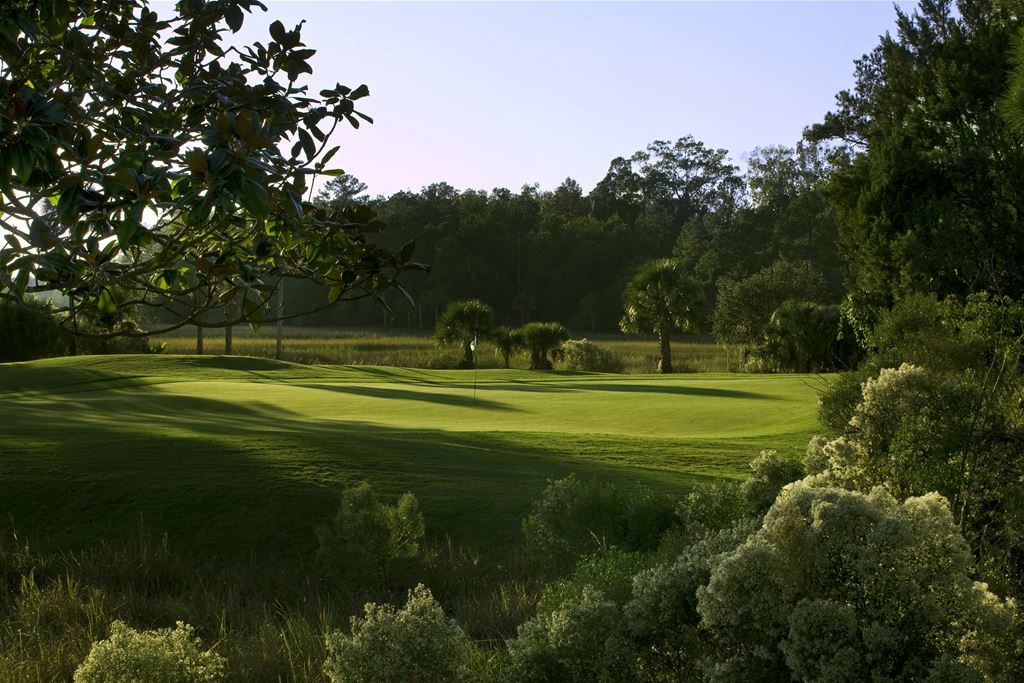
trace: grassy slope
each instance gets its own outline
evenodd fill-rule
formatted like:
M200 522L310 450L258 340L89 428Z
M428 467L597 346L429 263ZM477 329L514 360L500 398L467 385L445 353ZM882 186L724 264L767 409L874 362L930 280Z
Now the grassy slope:
M310 367L252 358L202 356L113 356L0 365L0 514L40 548L74 548L131 534L142 522L149 531L167 532L176 546L236 559L251 555L285 557L309 551L315 544L312 526L331 517L342 483L365 478L387 496L410 490L419 496L430 528L483 551L497 551L518 540L518 523L547 480L576 471L579 477L641 483L680 494L702 476L742 476L746 464L762 447L799 452L815 428L815 377L799 376L704 375L650 376L544 374L501 370L479 371L475 403L472 372L415 370L375 367Z

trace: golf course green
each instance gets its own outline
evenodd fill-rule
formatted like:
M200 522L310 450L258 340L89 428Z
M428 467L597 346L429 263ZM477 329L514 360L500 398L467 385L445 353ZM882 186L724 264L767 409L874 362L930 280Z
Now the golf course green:
M343 485L365 478L386 498L410 491L418 496L432 536L448 536L483 553L497 552L519 541L520 521L548 481L570 474L681 495L703 477L744 477L749 460L768 447L796 457L816 430L816 399L823 378L810 375L634 375L543 373L511 370L435 371L380 367L308 366L244 357L154 355L62 358L0 366L0 516L37 549L74 550L105 540L121 540L139 531L168 535L175 546L222 559L292 557L309 552L317 545L313 527L332 517Z

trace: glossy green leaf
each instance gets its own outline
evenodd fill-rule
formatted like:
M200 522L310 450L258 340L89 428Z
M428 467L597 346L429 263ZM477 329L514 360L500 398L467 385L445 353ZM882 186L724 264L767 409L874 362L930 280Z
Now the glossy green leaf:
M286 35L286 31L283 24L280 20L276 20L269 26L269 33L274 40L279 43L284 43Z
M243 25L244 17L242 10L237 5L227 4L225 7L225 20L232 32L237 33Z
M119 307L112 291L109 287L102 287L96 300L96 307L98 312L103 315L117 315Z
M245 209L255 216L264 216L268 213L269 199L269 194L265 186L247 177L243 177L242 184L242 193L241 200Z

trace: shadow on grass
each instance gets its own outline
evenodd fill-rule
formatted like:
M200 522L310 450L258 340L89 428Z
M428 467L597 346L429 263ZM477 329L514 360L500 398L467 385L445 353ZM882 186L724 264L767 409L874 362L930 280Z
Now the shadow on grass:
M637 384L627 383L581 383L578 390L603 391L609 392L652 393L710 397L748 399L775 400L775 396L753 392L713 387L705 387L670 385L658 383Z
M669 394L683 396L769 400L776 400L775 396L754 392L722 388L672 385L655 383L596 382L560 383L551 381L535 382L514 380L504 381L492 381L478 385L478 391L512 391L534 393L567 393L612 392L630 393L638 395L649 394ZM460 388L471 388L472 384L449 383L445 386Z
M12 397L3 407L3 448L0 465L4 488L0 510L26 538L54 549L84 548L102 539L115 541L132 535L141 518L154 533L166 533L189 550L231 560L309 556L316 544L313 527L332 517L343 485L365 478L388 498L410 490L419 497L431 535L452 537L491 556L503 556L520 540L520 522L548 481L576 472L578 476L630 485L639 484L680 495L708 476L661 469L658 452L645 442L588 443L563 441L548 434L451 432L435 429L403 429L342 420L321 421L268 402L235 403L212 396L173 396L147 384L102 391L69 393L36 391L28 398Z
M538 373L537 380L513 379L504 380L488 378L475 384L478 392L501 391L514 391L534 393L575 393L600 391L642 394L668 394L688 396L746 399L776 400L776 396L748 391L715 387L684 386L659 382L639 383L626 381L618 382L585 381L568 383L557 381L562 377L569 376L590 377L592 373L560 372L556 374ZM410 377L408 368L400 375L386 368L359 368L359 372L368 376L406 384L469 390L475 386L471 380L444 381L429 376L416 378ZM318 388L328 388L328 384ZM409 399L413 396L402 396Z
M421 401L462 407L515 412L521 412L519 408L500 402L466 395L409 390L407 389L372 387L350 384L293 384L293 386L336 392L360 396L376 398ZM448 385L442 385L452 388L466 389L468 387Z

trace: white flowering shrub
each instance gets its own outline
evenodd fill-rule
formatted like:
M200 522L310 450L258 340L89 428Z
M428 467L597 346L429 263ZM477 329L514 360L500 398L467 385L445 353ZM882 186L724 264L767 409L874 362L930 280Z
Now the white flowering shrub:
M544 681L556 681L568 683L614 682L628 680L635 655L624 628L620 608L598 590L588 586L583 591L578 601L565 603L551 613L540 614L519 627L517 638L508 642L507 658L503 679L509 683L522 683Z
M409 592L407 601L401 610L389 605L365 604L363 617L352 617L350 635L339 631L327 636L327 657L325 668L328 678L335 683L393 683L397 681L414 681L418 683L439 683L468 680L467 640L464 632L454 620L447 618L430 591L421 584Z
M932 382L927 372L920 367L905 363L896 369L888 368L881 370L877 378L868 378L862 386L862 399L856 408L850 422L851 432L868 451L886 451L906 418L927 409L933 394Z
M962 487L967 486L965 459L974 448L975 430L983 423L973 418L979 399L964 385L933 381L924 369L904 363L897 369L882 369L877 378L869 378L862 384L862 399L854 410L844 435L831 441L815 438L809 446L804 462L805 470L817 484L857 489L866 492L877 485L884 485L901 498L936 490L954 500L963 500Z
M74 673L74 683L205 683L223 680L225 671L225 659L216 653L204 650L192 627L179 621L174 629L136 631L119 620L111 624L109 639L94 643L86 658Z
M979 374L969 371L954 376L904 363L898 368L881 370L876 378L862 382L861 399L852 412L842 436L831 441L816 437L810 444L804 462L809 483L866 491L883 484L899 499L935 491L950 500L954 514L978 562L977 570L1000 594L1024 596L1024 502L1024 460L1021 456L1024 428L1019 399L1023 387L1016 367Z
M761 515L770 508L779 492L784 486L803 477L803 466L800 462L782 457L774 450L765 450L749 464L753 474L741 486L740 493L752 512Z
M824 450L825 446L829 443L828 439L820 435L814 435L808 445L802 463L805 476L812 476L822 474L829 466L829 459Z
M932 676L945 680L954 672L995 681L1016 679L1015 665L1023 654L1013 632L1020 612L1014 602L1001 600L971 578L974 559L952 516L948 502L935 493L898 502L881 487L865 493L813 485L803 480L784 489L754 535L712 567L708 586L699 588L697 609L717 648L706 672L716 681L747 681L755 671L764 679L828 680L924 680Z
M600 347L584 338L579 340L569 340L563 343L561 347L566 370L576 371L617 373L624 371L624 363L615 353Z
M702 483L691 491L676 508L676 514L682 522L690 540L695 537L699 537L710 531L727 528L738 520L750 514L750 510L742 493L742 483L723 479Z
M868 458L859 444L845 437L829 440L819 437L814 437L808 446L807 453L803 461L804 470L808 475L805 480L811 484L821 486L830 486L867 491L880 482L868 471Z

